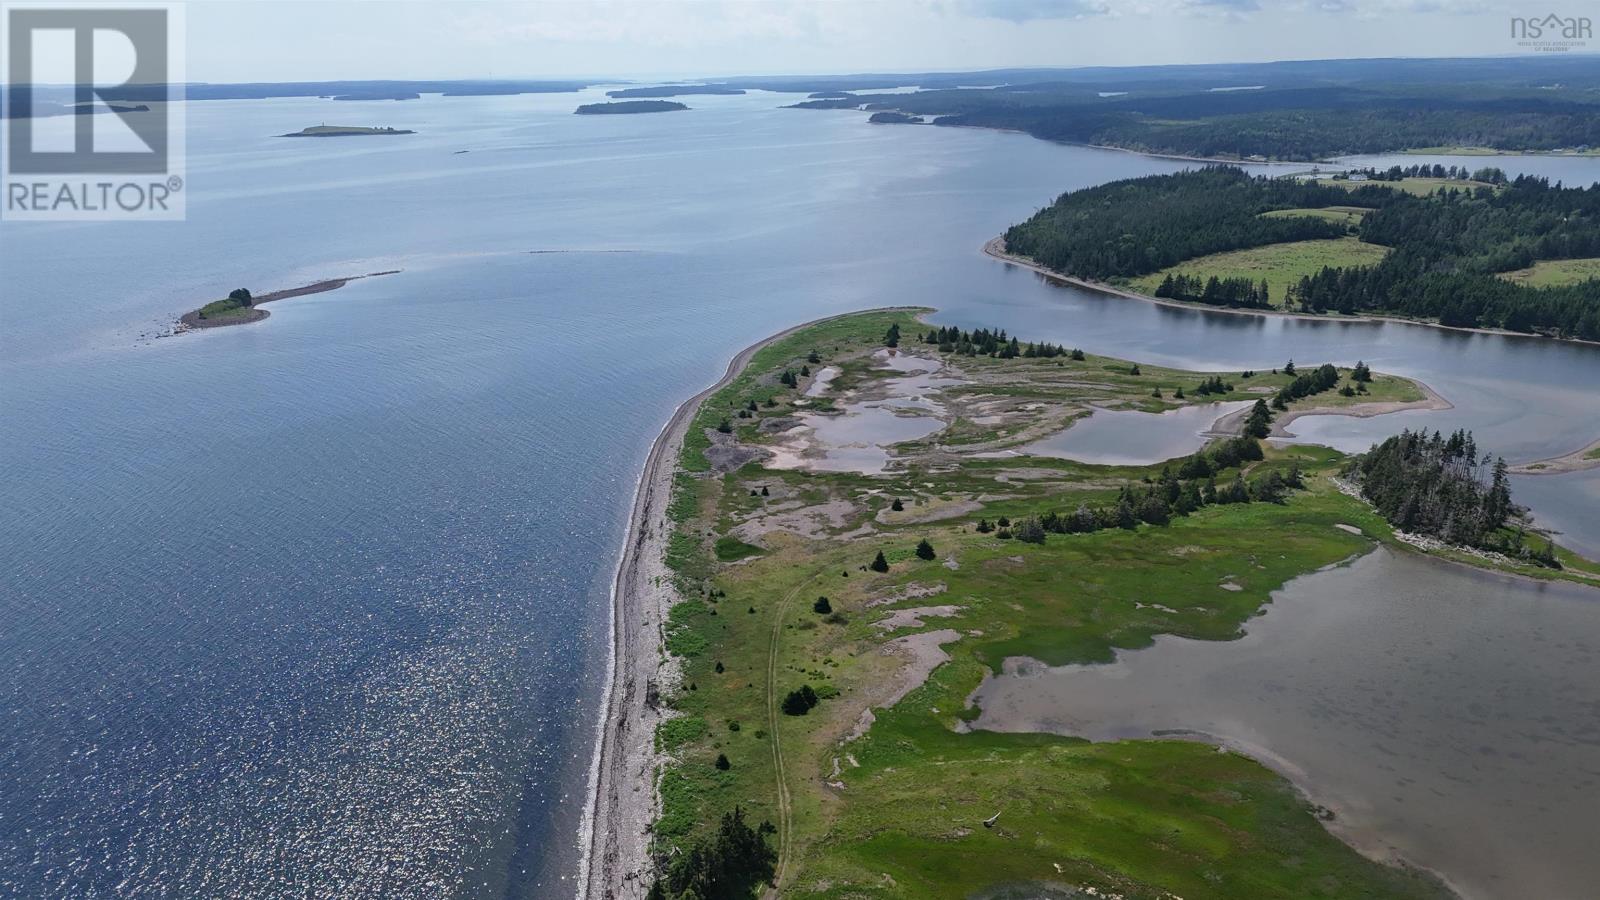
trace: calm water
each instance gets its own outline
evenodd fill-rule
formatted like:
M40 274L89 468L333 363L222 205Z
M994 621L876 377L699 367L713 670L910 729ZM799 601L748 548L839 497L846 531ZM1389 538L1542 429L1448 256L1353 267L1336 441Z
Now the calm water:
M1273 763L1338 811L1336 828L1374 853L1392 852L1445 873L1464 894L1473 898L1592 897L1600 872L1593 845L1600 764L1600 591L1572 585L1541 585L1379 550L1344 568L1315 573L1290 582L1240 641L1219 643L1160 636L1151 648L1122 654L1110 665L1021 668L986 682L975 697L984 711L976 725L999 730L1053 731L1098 739L1138 738L1175 731L1209 735Z
M1087 417L1076 421L1069 428L1022 448L1029 455L1060 457L1089 463L1113 465L1148 465L1188 454L1204 446L1209 439L1203 436L1221 417L1251 405L1254 401L1197 404L1157 413L1128 410L1097 409Z
M1517 460L1567 451L1595 437L1600 350L1391 325L1299 323L1175 310L1062 290L980 256L980 243L1065 189L1179 166L982 131L870 127L859 114L776 110L789 96L696 97L690 114L575 118L573 95L334 104L306 99L193 104L187 223L0 226L0 705L0 895L568 896L606 645L607 593L628 504L649 442L676 403L714 379L737 348L804 318L875 305L939 305L942 319L1164 364L1234 368L1355 359L1427 380L1458 405L1452 412L1329 424L1326 438L1353 447L1406 424L1478 429L1481 443ZM398 266L405 273L279 304L266 324L158 340L141 339L180 312L239 285L261 290ZM1596 472L1516 485L1579 544L1600 548ZM268 136L324 121L385 124L421 132L396 138L291 141Z

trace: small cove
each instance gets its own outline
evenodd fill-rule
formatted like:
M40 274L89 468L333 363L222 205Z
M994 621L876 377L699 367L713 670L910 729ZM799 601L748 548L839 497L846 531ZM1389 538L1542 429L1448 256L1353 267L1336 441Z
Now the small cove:
M1369 854L1400 857L1441 872L1466 898L1586 896L1600 877L1600 858L1593 853L1593 798L1600 789L1600 641L1600 592L1575 585L1534 583L1380 549L1347 565L1310 574L1287 583L1237 642L1205 642L1162 636L1150 648L1122 652L1113 664L1051 667L1013 659L973 695L982 712L975 727L1004 731L1044 731L1102 740L1184 736L1215 740L1269 763L1338 814L1329 826ZM1182 597L1152 597L1151 601L1180 608Z

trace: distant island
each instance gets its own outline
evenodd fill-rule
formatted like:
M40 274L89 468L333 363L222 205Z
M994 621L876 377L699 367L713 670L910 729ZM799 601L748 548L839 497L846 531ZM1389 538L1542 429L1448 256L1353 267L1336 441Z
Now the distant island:
M181 316L178 331L237 325L260 321L268 317L269 313L260 307L266 303L338 289L355 280L397 273L400 270L389 270L325 280L299 287L271 292L258 296L244 288L235 289L224 298L206 304Z
M875 112L869 119L869 123L886 124L924 124L926 120L920 116L891 111Z
M630 88L607 91L607 96L616 99L641 98L657 98L688 95L742 95L746 93L744 89L718 84L678 84L649 87Z
M575 114L580 115L634 114L689 110L686 105L675 101L657 100L634 100L632 101L608 102L581 105L575 110Z
M287 133L279 136L288 137L325 137L371 135L393 135L414 134L414 131L389 127L343 126L318 125L305 128L299 132Z

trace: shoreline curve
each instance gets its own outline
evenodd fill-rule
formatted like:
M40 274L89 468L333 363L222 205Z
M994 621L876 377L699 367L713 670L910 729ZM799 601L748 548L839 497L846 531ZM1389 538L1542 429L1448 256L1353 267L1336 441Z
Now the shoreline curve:
M720 379L677 406L653 442L640 473L622 549L613 580L609 615L611 640L602 707L590 769L586 805L578 838L581 848L578 897L599 900L629 896L627 885L643 877L648 856L647 828L654 822L656 805L654 726L662 717L652 706L657 677L665 663L663 621L676 596L663 560L670 531L666 515L683 440L702 403L736 378L759 351L806 328L859 313L894 310L928 310L927 306L897 306L858 310L822 317L788 327L741 350L731 360ZM645 621L645 613L656 610L652 621Z
M1600 341L1594 341L1493 328L1449 326L1434 322L1388 315L1331 316L1273 310L1244 309L1185 302L1155 297L1117 287L1106 283L1069 276L1045 267L1029 258L1009 253L1004 247L1005 239L1002 235L991 239L983 245L982 252L991 258L1032 271L1051 281L1106 295L1141 301L1171 308L1222 314L1278 318L1327 323L1388 323L1432 328L1461 333L1495 335L1503 337L1553 341L1600 347Z

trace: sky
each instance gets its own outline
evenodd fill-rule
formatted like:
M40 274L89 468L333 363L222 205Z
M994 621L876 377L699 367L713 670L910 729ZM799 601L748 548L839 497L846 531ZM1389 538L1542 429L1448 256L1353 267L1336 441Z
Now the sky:
M481 0L196 0L187 4L187 78L192 81L224 82L293 80L590 77L658 78L753 74L955 71L994 67L1169 64L1358 57L1487 56L1520 52L1510 36L1510 16L1593 15L1592 0L965 0L546 0L540 3Z

